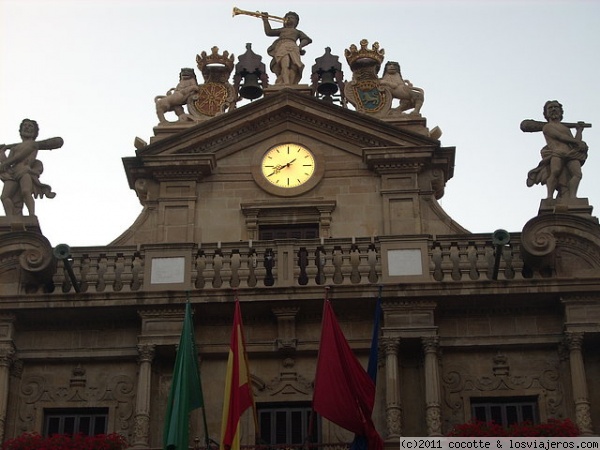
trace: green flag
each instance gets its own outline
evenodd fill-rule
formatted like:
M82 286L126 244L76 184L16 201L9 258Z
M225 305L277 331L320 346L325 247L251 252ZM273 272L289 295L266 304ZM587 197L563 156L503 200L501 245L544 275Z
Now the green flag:
M189 446L189 415L192 410L204 406L194 334L194 328L189 300L186 304L184 321L175 363L174 372L167 407L163 437L164 450L187 450Z

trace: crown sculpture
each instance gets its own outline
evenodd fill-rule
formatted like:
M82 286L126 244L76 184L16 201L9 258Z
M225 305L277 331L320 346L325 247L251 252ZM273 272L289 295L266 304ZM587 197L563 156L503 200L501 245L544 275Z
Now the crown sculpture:
M374 42L370 50L367 48L369 40L363 39L360 42L360 49L353 43L350 48L345 50L345 57L355 77L360 75L356 72L363 68L368 68L370 69L364 72L371 74L371 79L377 79L377 73L384 59L385 50L380 48L379 42Z

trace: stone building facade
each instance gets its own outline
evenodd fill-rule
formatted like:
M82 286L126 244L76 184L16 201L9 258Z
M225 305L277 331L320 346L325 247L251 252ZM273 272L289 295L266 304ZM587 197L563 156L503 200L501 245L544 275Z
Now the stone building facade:
M324 296L326 289L349 343L364 364L368 358L376 299L381 294L383 310L374 423L390 448L396 448L398 437L446 434L452 426L475 418L505 421L571 418L586 435L600 430L600 324L600 227L585 199L542 201L539 213L518 232L473 234L456 223L439 205L446 182L453 177L455 147L444 147L421 115L394 112L389 104L376 112L327 101L307 85L264 87L264 98L213 116L157 125L154 138L123 161L129 185L144 208L137 220L112 243L101 247L52 248L35 216L0 217L0 441L27 432L46 433L87 424L97 431L123 433L135 449L161 449L163 420L186 299L192 303L210 439L219 440L225 372L235 297L241 301L255 399L264 443L303 443L308 426ZM269 165L264 154L276 147L309 153L312 159L309 177L290 187L268 181L271 173L281 174L296 163L294 158ZM319 418L314 431L318 443L349 443L353 435ZM191 414L191 435L205 442L200 412ZM242 443L252 445L256 435L250 418L244 417Z

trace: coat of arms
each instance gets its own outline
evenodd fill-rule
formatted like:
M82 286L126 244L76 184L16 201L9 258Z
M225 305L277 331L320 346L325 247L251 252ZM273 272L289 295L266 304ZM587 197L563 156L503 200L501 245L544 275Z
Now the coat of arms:
M371 49L367 48L368 41L364 38L360 43L360 50L354 43L344 53L353 73L352 81L346 83L344 90L345 98L360 112L381 116L394 116L410 114L410 115L420 117L420 110L424 100L424 93L422 89L414 86L407 80L403 79L400 70L400 65L396 62L387 62L383 77L379 78L378 73L384 58L384 50L379 48L379 44L375 42ZM393 99L398 99L400 103L398 107L392 108ZM407 113L408 109L413 111Z

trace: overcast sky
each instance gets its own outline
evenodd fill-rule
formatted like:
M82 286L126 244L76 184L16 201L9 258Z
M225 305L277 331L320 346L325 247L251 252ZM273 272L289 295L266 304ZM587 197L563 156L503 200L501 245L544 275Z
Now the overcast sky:
M306 66L302 83L309 84L310 68L328 46L341 60L347 81L352 76L343 56L345 49L365 38L384 47L386 59L400 62L404 77L426 91L422 112L430 128L440 126L442 146L456 146L455 177L448 181L441 204L453 219L472 232L492 232L500 227L516 233L536 214L546 187L525 185L527 172L538 164L544 140L541 133L522 133L518 126L525 117L541 120L544 101L557 98L565 107L565 121L587 121L595 126L583 132L590 149L578 195L600 209L600 30L600 1L484 1L421 0L417 1L285 1L237 0L233 2L197 0L87 0L65 1L0 0L0 143L19 142L18 126L24 117L39 121L41 139L60 135L66 142L61 150L39 152L45 168L41 181L50 184L58 196L36 201L36 212L43 231L53 245L64 242L72 246L106 245L131 225L141 211L136 195L128 186L121 158L134 155L134 137L149 141L157 122L153 99L176 85L181 67L195 67L199 82L203 81L195 62L196 55L215 46L239 56L248 41L268 65L266 50L274 38L265 37L260 19L247 16L232 17L232 6L282 16L291 9L300 15L299 28L314 40L303 59Z

